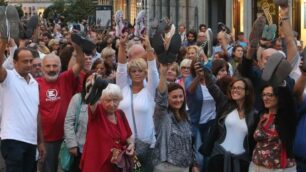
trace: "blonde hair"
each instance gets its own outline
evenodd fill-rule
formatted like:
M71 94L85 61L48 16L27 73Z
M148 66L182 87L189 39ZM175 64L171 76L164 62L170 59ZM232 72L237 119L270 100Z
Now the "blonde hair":
M115 50L109 47L107 47L103 49L101 53L103 55L101 55L104 60L107 56L115 55L113 54L115 54Z
M192 45L187 47L187 53L190 49L194 49L198 55L199 51L199 47L195 45Z
M147 72L147 68L148 68L146 61L142 58L133 58L129 61L128 66L128 73L130 73L131 68L137 68L142 70L146 72Z
M124 99L123 98L123 97L120 87L118 85L109 83L107 87L102 91L102 94L101 99L104 99L106 97L118 98L120 100Z

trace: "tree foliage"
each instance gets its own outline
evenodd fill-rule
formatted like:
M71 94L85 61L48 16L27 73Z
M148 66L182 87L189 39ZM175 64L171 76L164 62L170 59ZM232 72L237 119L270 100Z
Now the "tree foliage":
M64 16L64 21L75 22L81 21L88 18L88 16L93 15L95 11L95 7L91 0L56 0L53 4L44 11L44 18L46 18L50 20L54 20L55 18L60 16Z
M24 14L24 13L22 9L22 5L20 4L21 5L17 5L15 6L20 18L25 15Z
M7 4L7 0L0 0L0 6L7 6L8 2Z

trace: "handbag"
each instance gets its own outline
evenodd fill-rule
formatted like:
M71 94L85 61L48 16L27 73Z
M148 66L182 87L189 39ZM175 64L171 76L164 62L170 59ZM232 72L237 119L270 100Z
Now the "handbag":
M67 146L65 142L66 141L63 141L60 148L59 157L59 164L62 170L64 171L68 171L70 170L74 160L74 156L71 155ZM78 123L79 116L82 103L82 97L79 104L79 107L78 105L76 115L74 129L75 133L77 131Z
M136 126L135 116L134 112L133 99L132 87L130 87L131 89L131 104L132 112L133 126L135 133L135 148L137 156L141 159L146 158L146 155L150 147L150 144L143 141L139 139L138 138L138 134Z
M125 172L132 172L132 163L133 163L131 158L125 154L126 152L126 150L122 150L115 148L114 148L110 151L112 151L111 163L115 165L116 166L118 170L116 171Z

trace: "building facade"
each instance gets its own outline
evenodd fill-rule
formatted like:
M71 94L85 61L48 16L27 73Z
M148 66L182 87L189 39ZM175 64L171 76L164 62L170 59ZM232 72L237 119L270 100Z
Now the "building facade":
M278 24L278 16L279 8L275 5L273 0L150 0L145 7L147 10L149 15L148 20L151 21L155 18L160 19L166 16L170 18L173 23L177 26L180 24L185 24L188 29L195 28L196 30L201 23L205 24L213 30L217 30L217 22L224 22L232 31L233 35L237 36L237 32L244 32L247 37L252 29L252 24L259 14L263 14L263 7L265 7L270 13L273 23ZM306 0L289 0L290 12L289 16L292 22L292 26L295 31L299 33L298 38L305 42L306 40Z
M44 11L47 7L52 5L53 4L53 0L8 0L8 3L12 5L21 5L25 16L28 17L26 16L38 15L42 15Z
M239 32L244 32L246 36L250 33L253 21L254 21L259 13L263 13L262 6L266 7L269 11L271 15L273 23L278 23L278 7L274 4L273 0L95 0L95 3L99 6L107 6L111 7L112 15L118 10L122 10L124 13L124 17L133 24L138 12L143 9L147 11L147 20L149 23L155 19L160 19L167 16L177 27L180 24L185 24L188 30L192 28L197 29L200 24L205 24L213 30L217 30L217 22L224 22L232 31L235 36ZM299 33L298 38L306 42L306 0L289 0L290 10L290 18L292 22L293 29ZM53 0L9 0L8 2L14 5L18 5L22 4L22 8L25 14L26 15L30 15L43 13L44 9L51 5L52 5Z

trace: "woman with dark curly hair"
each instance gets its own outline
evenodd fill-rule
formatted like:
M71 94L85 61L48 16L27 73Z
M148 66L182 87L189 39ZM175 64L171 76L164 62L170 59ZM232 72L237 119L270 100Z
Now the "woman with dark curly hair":
M211 67L212 72L216 78L218 80L224 77L229 75L229 66L227 62L225 60L221 59L217 59L212 62L212 69Z
M234 79L230 84L225 95L213 80L213 77L209 69L200 67L200 64L196 64L196 68L199 73L204 76L206 85L210 93L213 97L216 103L216 111L217 113L215 126L209 129L213 130L207 140L207 142L202 146L206 148L201 152L210 156L208 164L208 171L215 172L235 172L240 171L244 172L248 170L249 165L254 143L252 136L257 124L257 120L253 106L254 100L254 90L250 81L246 78Z
M233 47L232 56L229 61L230 65L231 64L234 76L235 75L239 75L239 70L236 69L238 69L240 64L242 63L242 59L244 55L244 50L242 46L240 45L236 45Z
M249 172L254 172L258 171L263 172L272 172L277 171L288 172L292 172L296 171L296 163L292 151L293 143L295 135L296 121L297 114L296 105L292 94L288 87L273 87L270 85L265 85L262 90L262 100L265 108L261 116L256 130L254 134L254 138L257 143L253 152L252 162L249 169Z

